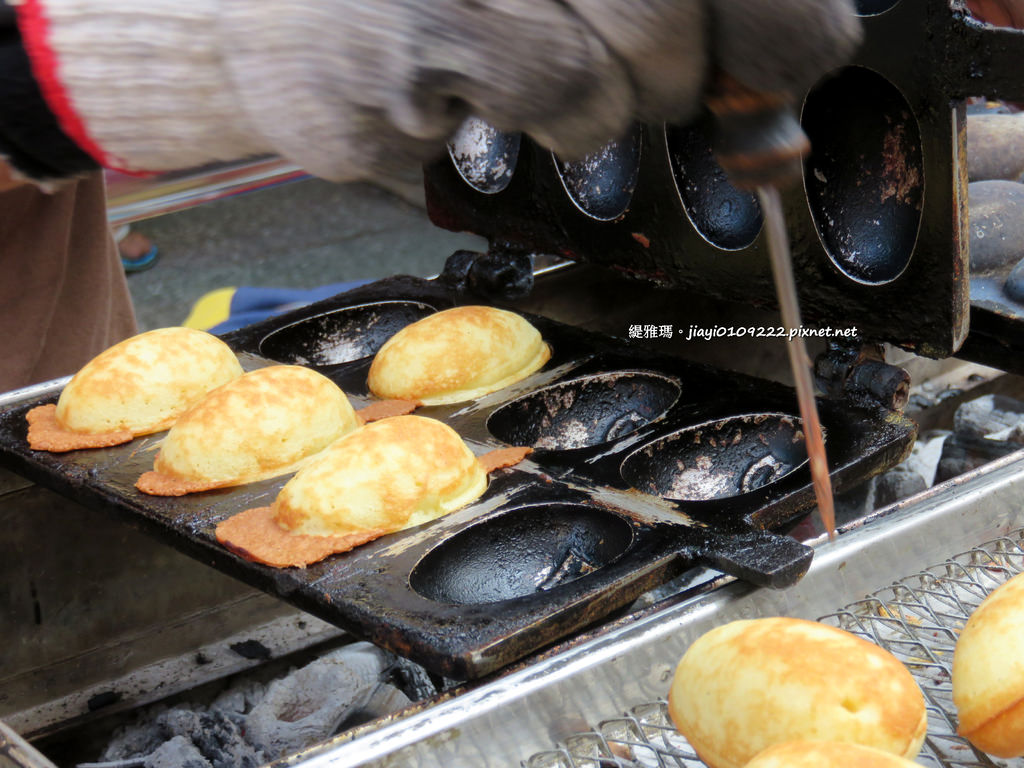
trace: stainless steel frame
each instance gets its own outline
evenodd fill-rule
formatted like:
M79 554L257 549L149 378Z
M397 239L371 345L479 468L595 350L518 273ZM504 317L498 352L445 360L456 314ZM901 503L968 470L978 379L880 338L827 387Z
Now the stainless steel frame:
M288 763L311 768L336 768L349 765L474 767L513 766L602 721L619 716L637 704L657 701L665 697L675 665L692 640L712 627L734 619L778 615L818 619L897 580L934 565L976 545L1003 536L1024 524L1024 452L1019 452L880 511L845 530L833 544L820 535L814 541L817 552L809 574L796 586L782 591L755 589L728 578L708 580L642 617L601 630L515 672L372 731L328 742L293 758Z

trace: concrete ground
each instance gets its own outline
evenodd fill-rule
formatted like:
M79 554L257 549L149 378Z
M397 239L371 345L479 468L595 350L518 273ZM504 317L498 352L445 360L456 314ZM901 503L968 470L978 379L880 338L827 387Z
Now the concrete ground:
M308 288L338 282L400 274L427 276L440 272L447 257L458 248L484 249L485 241L475 236L448 232L432 225L415 194L398 195L370 184L335 184L316 179L305 179L204 204L184 211L137 222L131 227L153 239L160 249L160 261L148 271L129 275L129 284L135 303L141 331L182 323L195 301L212 289L242 286Z

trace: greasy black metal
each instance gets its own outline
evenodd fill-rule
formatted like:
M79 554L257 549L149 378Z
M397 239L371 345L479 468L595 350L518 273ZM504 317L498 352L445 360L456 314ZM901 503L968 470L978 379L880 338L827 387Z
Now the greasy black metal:
M966 339L969 315L966 146L964 98L975 95L1023 100L1024 32L987 28L968 17L958 0L860 0L865 42L848 67L827 75L798 99L802 123L813 141L801 183L783 191L804 323L828 327L856 327L865 340L890 342L936 358L952 355ZM501 248L560 255L601 264L659 284L685 286L714 297L776 307L763 233L751 239L753 216L734 212L712 217L699 212L687 190L691 185L723 209L737 205L720 196L721 172L706 156L706 145L690 139L683 128L646 125L642 137L639 172L627 208L612 221L598 221L580 210L564 191L551 155L524 138L513 178L501 193L483 196L465 184L446 158L427 167L427 208L439 226L479 233Z
M677 502L632 489L622 476L622 461L632 452L691 425L744 413L793 413L797 405L791 388L649 352L643 345L586 332L539 317L530 317L552 348L552 358L543 369L514 386L473 403L425 408L418 411L451 424L477 454L506 444L487 427L493 415L518 398L570 381L593 381L617 391L637 383L634 403L642 417L624 428L596 429L613 439L582 447L538 447L523 464L493 473L481 499L435 522L383 538L303 569L277 569L248 562L218 545L213 532L218 522L246 508L270 504L287 477L177 498L148 497L133 488L138 475L149 469L162 434L141 438L123 446L57 455L27 448L24 414L33 403L23 403L0 414L0 464L91 507L116 515L204 562L450 678L467 679L486 674L599 620L689 567L705 563L760 585L780 587L794 583L808 568L812 550L773 530L797 520L815 503L808 470L802 466L753 493L730 499ZM441 309L474 299L453 293L436 281L394 277L225 335L247 368L268 364L265 340L283 328L306 329L311 337L295 345L325 352L333 336L323 318L355 308L402 301ZM833 484L840 490L896 463L908 452L916 431L912 423L882 410L825 399L819 405L828 440ZM357 408L371 401L366 385L369 357L315 368L341 385ZM582 397L579 419L606 423L610 413ZM520 556L505 560L498 574L490 557L515 546Z
M586 215L600 221L611 221L622 215L627 209L636 186L640 160L642 127L636 124L621 138L610 143L579 160L563 161L555 157L556 168L566 193L575 205Z
M350 362L374 355L384 342L402 328L435 312L436 308L424 302L390 301L351 306L343 310L305 318L277 329L260 340L256 353L281 363L312 365L318 366Z
M735 188L729 181L725 172L714 158L711 142L711 125L706 118L687 127L666 126L666 144L677 188L684 210L697 232L715 246L724 250L737 250L750 246L759 234L763 223L757 195Z
M523 298L531 292L534 282L534 260L531 255L520 253L506 253L494 250L487 253L482 253L459 249L448 258L438 280L455 291L479 295L491 301L509 301Z
M454 165L467 184L484 194L494 194L503 190L510 182L516 169L521 141L520 134L500 131L479 120L470 119L463 124L448 144L448 153Z
M592 375L563 381L522 396L495 410L487 420L487 428L492 435L505 443L543 449L571 449L595 446L628 436L647 424L665 415L678 399L682 390L682 383L651 371L618 371L613 373Z
M910 376L907 370L878 361L867 361L855 367L847 381L847 391L855 398L870 397L887 409L902 413L909 401Z
M988 301L981 297L992 292L998 296L1002 289L1001 284L990 279L972 280L971 332L958 354L958 358L998 368L1013 374L1024 375L1024 306L1001 297L994 301Z
M966 11L964 0L954 0L952 14L958 23L943 28L940 53L935 58L943 79L956 85L955 96L983 96L993 99L1018 102L1024 100L1024 78L1020 77L1020 64L1024 59L1024 31L1005 28L990 28L971 18ZM1001 292L1006 273L980 276L971 280L971 333L957 356L1020 374L1024 372L1024 334L1021 329L1024 321L1024 306L1009 299Z
M899 277L911 259L921 221L924 186L924 170L918 124L909 105L896 88L878 74L864 68L850 67L821 84L805 101L803 125L814 146L814 157L809 159L805 187L817 231L836 267L855 281L872 284L888 283Z
M627 456L621 467L623 479L635 489L677 501L703 501L730 499L757 492L779 481L808 461L801 419L787 414L757 413L732 416L686 427L647 444Z
M909 401L910 375L906 370L883 362L884 353L867 346L834 343L815 358L814 373L817 385L827 396L875 406L902 413Z
M610 511L583 504L546 504L520 509L470 527L431 550L415 567L410 576L410 584L415 591L430 599L453 604L493 603L553 589L607 566L625 552L633 542L633 529L624 519Z

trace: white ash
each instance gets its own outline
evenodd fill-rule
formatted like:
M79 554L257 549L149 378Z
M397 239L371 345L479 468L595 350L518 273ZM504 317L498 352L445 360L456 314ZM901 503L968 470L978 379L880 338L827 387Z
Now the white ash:
M960 405L954 414L952 431L936 430L919 436L910 456L899 465L836 498L837 512L844 517L856 517L905 498L938 483L961 475L1024 446L1024 401L1006 396L989 394L975 398Z
M990 461L1020 449L1024 443L1024 401L1002 395L985 395L964 403L957 408L954 418L954 431L944 444L936 475L936 483L972 470Z
M212 765L189 739L183 736L177 736L165 742L146 758L143 768L212 768Z
M245 734L252 743L259 745L268 758L275 759L316 743L333 734L350 713L362 710L379 687L386 685L380 681L389 661L387 654L368 644L361 644L354 650L347 647L319 659L289 676L271 683L267 688L266 696L245 717Z
M981 439L999 439L997 435L1011 433L1024 422L1024 402L1010 397L998 395L985 395L960 405L957 409L954 418L954 431L958 437Z
M347 725L355 725L399 710L411 703L409 698L389 680L397 658L367 643L356 643L337 649L265 685L247 679L233 686L209 703L153 707L136 722L117 731L101 757L102 762L138 765L144 768L254 768L323 741ZM421 670L403 669L399 671L415 679Z
M914 445L910 456L904 461L904 465L920 474L929 488L935 483L936 473L946 439L951 433L947 430L933 430L926 434L920 434Z

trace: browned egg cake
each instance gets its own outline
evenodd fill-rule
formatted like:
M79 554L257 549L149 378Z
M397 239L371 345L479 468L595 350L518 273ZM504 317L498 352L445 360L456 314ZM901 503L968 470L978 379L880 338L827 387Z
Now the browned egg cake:
M512 312L485 306L463 306L432 314L402 329L384 344L374 357L368 376L369 389L379 397L421 401L426 406L468 401L511 385L541 368L550 358L550 350L538 331L527 320Z
M121 444L136 437L168 429L181 414L215 388L242 375L243 371L233 351L217 337L203 331L182 327L171 327L142 333L116 344L95 357L73 376L62 392L57 403L36 407L27 413L29 446L36 450L64 451Z
M927 726L924 697L908 669L893 654L849 632L817 622L783 617L731 621L704 634L691 645L678 665L669 696L669 713L676 727L710 768L741 768L763 749L786 741L809 739L858 743L913 760L923 744Z
M251 482L293 472L339 437L363 424L344 392L331 380L311 369L292 365L276 365L252 371L212 391L180 417L164 439L154 462L154 470L143 474L137 483L139 490L154 495L176 495Z
M1024 574L1018 574L995 590L974 610L960 634L955 648L952 672L953 700L959 716L958 732L980 750L999 757L1018 757L1024 754Z
M821 741L794 741L773 746L761 752L752 760L746 764L745 768L917 768L920 764L882 750L852 743Z
M233 551L250 560L278 567L306 565L388 534L428 522L469 504L483 493L488 482L485 468L456 432L438 420L406 414L368 424L338 439L285 484L271 506L247 510L219 524L215 533L219 541Z

